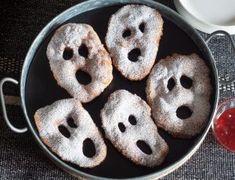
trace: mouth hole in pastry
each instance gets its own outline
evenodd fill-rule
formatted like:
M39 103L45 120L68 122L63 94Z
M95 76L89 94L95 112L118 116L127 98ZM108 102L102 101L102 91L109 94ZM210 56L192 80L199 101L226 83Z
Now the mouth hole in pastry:
M189 89L191 88L193 83L192 79L184 75L182 77L181 75L180 82L181 84L184 88Z
M129 123L132 125L136 125L137 123L135 116L131 115L130 115L128 119Z
M72 117L68 117L70 118L67 118L67 122L70 127L73 128L77 128L78 127L75 123L73 118Z
M120 122L121 123L118 123L119 130L123 133L124 131L125 133L126 128L124 124Z
M152 154L152 151L150 147L146 142L142 140L138 140L136 143L137 147L144 153L148 155Z
M91 158L96 154L96 149L94 143L90 138L86 138L83 142L83 153L86 157Z
M64 137L69 138L70 138L71 135L67 128L63 125L59 125L58 128L59 131Z
M139 30L143 33L144 33L145 27L145 23L143 21L139 26Z
M87 46L85 44L81 44L81 45L78 50L79 55L85 58L87 58L89 54L89 52Z
M176 110L176 114L178 118L182 119L186 119L192 116L192 112L193 113L191 109L188 107L184 105L182 106L181 106Z
M131 36L131 30L129 29L125 29L122 35L123 39L124 38Z
M78 70L76 73L76 78L79 83L83 85L89 85L87 84L91 83L91 76L87 73L81 70Z
M64 50L63 55L63 59L66 60L70 60L73 56L73 49L72 49L68 47L67 46Z
M135 48L131 50L128 54L128 59L133 62L134 62L138 61L138 58L141 54L141 52L139 48Z
M173 88L174 88L176 83L175 82L174 78L172 76L168 81L167 87L170 92Z

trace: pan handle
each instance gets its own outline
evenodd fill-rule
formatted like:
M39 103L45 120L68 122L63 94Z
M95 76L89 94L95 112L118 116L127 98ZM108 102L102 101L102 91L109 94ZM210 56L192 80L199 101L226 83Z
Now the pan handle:
M228 32L221 30L217 30L219 31L216 31L212 33L207 37L205 41L207 45L209 42L214 36L219 35L224 35L228 37L231 43L234 53L235 53L235 43L232 38ZM235 79L230 79L232 80L226 81L220 80L220 84L223 85L225 85L230 84L235 82Z
M25 133L28 129L27 127L20 129L13 126L9 120L8 117L6 109L5 98L4 100L3 86L5 82L9 82L13 83L17 85L18 83L18 81L12 78L6 77L7 78L3 78L0 82L0 95L2 110L3 113L3 117L6 123L11 130L16 133Z

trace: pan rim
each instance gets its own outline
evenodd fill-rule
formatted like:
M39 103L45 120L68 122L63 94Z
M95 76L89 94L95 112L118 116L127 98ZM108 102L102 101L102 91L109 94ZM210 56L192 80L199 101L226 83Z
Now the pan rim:
M27 112L26 104L25 99L25 89L27 78L31 63L37 50L41 43L51 30L55 29L63 23L69 19L82 13L99 8L112 6L116 5L135 4L141 4L160 9L163 11L168 12L169 16L171 16L180 21L181 25L187 27L187 31L180 26L178 27L188 34L192 33L190 37L198 46L202 47L203 53L207 53L208 61L212 67L213 73L215 80L214 84L215 88L215 98L212 109L211 115L209 119L208 124L204 131L201 134L198 140L195 145L190 148L189 152L182 157L179 161L175 162L168 166L156 172L141 176L137 177L129 178L132 179L142 179L149 178L147 179L159 178L164 176L175 170L185 163L196 151L200 146L205 138L211 126L217 107L219 94L218 87L218 75L214 60L208 47L203 40L199 33L184 20L174 11L166 6L154 1L150 0L114 0L110 1L100 0L99 1L93 0L89 0L75 5L58 15L47 24L36 37L29 49L27 54L23 65L22 70L20 81L20 95L22 104L22 108L29 128L39 146L50 159L59 167L76 177L95 179L113 179L110 178L92 175L81 171L69 165L53 154L49 149L41 140L37 133L37 130L33 127Z

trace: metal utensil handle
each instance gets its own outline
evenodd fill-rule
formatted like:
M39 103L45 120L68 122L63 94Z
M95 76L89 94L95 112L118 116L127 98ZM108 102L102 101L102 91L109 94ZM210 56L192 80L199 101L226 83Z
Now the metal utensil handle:
M5 82L9 82L13 83L17 85L18 83L18 81L12 78L6 77L8 78L3 78L0 82L0 96L2 109L3 115L3 117L5 121L8 126L13 132L20 133L25 133L28 129L27 127L20 129L13 126L9 120L6 109L5 98L4 100L3 86Z
M229 39L231 43L232 47L234 51L235 54L235 43L229 33L225 31L221 30L218 31L216 31L212 33L206 38L205 42L208 44L209 42L214 36L222 34L223 35L227 36ZM235 82L235 79L231 79L230 81L220 81L221 86L222 85L225 85Z

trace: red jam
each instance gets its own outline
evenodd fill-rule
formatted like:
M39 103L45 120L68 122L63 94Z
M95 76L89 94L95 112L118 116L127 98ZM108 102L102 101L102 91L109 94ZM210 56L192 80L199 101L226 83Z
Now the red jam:
M215 123L214 127L214 131L217 138L220 143L229 150L233 152L235 152L235 108L231 108L223 112L220 116Z

